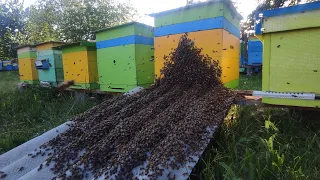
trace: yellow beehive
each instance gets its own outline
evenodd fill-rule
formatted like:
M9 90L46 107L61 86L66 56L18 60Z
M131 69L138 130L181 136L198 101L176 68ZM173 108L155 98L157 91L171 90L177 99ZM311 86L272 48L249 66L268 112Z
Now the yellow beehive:
M36 69L34 62L36 61L37 55L35 48L31 45L22 45L24 46L20 46L17 48L18 58L19 69L20 81L25 83L32 84L37 84L39 83L38 72Z
M202 53L210 56L214 60L219 61L222 71L222 75L221 79L225 86L233 89L239 85L239 74L240 38L239 24L242 17L240 15L229 1L213 1L211 2L199 3L184 7L151 15L155 18L155 40L154 44L155 52L155 75L160 78L160 71L164 65L164 56L168 56L177 46L180 38L183 34L188 33L188 37L195 42L195 45L199 48L203 48Z
M99 89L98 80L97 64L96 43L86 42L79 42L65 45L58 47L62 49L62 57L64 73L64 80L67 81L73 80L76 84L70 88L77 89Z

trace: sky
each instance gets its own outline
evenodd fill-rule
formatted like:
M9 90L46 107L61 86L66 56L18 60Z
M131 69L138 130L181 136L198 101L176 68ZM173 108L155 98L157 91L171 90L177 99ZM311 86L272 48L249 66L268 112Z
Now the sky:
M131 4L137 9L139 16L138 18L137 16L137 21L150 25L153 25L153 18L147 16L146 14L154 13L176 8L181 7L185 5L187 0L131 0ZM238 10L242 15L245 18L256 8L257 4L257 2L253 0L239 0ZM35 2L37 0L24 0L24 3L25 7L29 6Z

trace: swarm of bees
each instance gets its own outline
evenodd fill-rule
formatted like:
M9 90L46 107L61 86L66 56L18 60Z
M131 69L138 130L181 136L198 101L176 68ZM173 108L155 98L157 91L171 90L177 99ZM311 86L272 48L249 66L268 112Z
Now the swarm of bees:
M208 56L201 53L201 49L197 48L186 34L180 39L178 47L168 56L164 57L166 66L162 69L162 78L157 80L155 85L133 96L118 96L107 100L101 104L74 118L69 130L42 146L43 149L53 149L48 155L46 166L53 161L55 166L51 169L59 179L81 179L87 177L89 172L96 177L102 176L106 179L137 179L133 172L133 168L140 167L139 175L154 179L162 176L171 179L187 179L192 167L187 167L188 171L183 174L184 177L177 177L173 171L182 168L186 169L186 162L195 162L192 156L199 156L206 146L211 137L207 129L219 125L230 108L234 98L234 94L224 87L220 81L221 69L218 62L213 60ZM66 171L71 172L70 176L66 176ZM147 167L143 165L147 161Z

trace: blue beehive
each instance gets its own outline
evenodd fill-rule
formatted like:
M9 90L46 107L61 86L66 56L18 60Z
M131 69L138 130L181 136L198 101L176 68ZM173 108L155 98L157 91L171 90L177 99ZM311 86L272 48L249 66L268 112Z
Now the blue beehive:
M38 71L39 75L39 77L40 85L45 86L50 86L57 87L59 83L63 82L64 78L63 73L62 54L61 50L54 48L65 43L60 42L48 41L50 42L41 43L36 45L37 57L37 61L35 61L35 66Z
M18 66L18 64L13 64L13 70L16 71L19 69Z
M12 71L13 69L13 65L12 64L8 64L6 67L7 72L8 71Z
M248 65L262 65L262 50L263 46L261 41L258 38L254 37L250 37L248 43Z

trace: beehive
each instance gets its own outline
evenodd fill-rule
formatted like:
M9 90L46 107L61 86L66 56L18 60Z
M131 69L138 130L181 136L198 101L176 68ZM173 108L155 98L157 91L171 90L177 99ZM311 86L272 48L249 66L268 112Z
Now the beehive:
M100 90L110 92L126 92L139 86L146 87L154 83L154 72L153 29L152 27L136 22L132 22L126 24L98 31L96 34L96 40L98 69L100 88Z
M63 45L58 48L62 50L62 56L64 75L64 81L74 80L75 85L69 88L76 89L99 89L98 82L97 62L96 47L96 43L90 42L78 42L75 43Z
M214 60L219 61L222 69L222 75L221 79L226 87L234 88L238 86L239 80L240 38L239 22L242 18L229 0L218 0L214 1L199 3L180 8L162 12L150 15L155 18L155 27L154 31L155 37L155 41L154 45L155 51L155 73L157 77L160 77L160 71L164 65L164 56L168 56L177 46L180 38L184 33L188 33L189 38L193 40L198 48L203 48L202 53L210 56Z
M262 42L256 37L250 37L248 41L248 65L262 65Z
M38 70L40 84L48 86L51 86L56 87L59 83L64 81L63 69L62 58L62 51L54 48L65 43L59 42L50 41L48 42L41 43L36 45L37 56L37 60L35 63Z
M294 93L305 92L320 94L320 53L319 49L320 33L320 2L315 2L313 3L305 4L278 9L265 11L256 15L256 18L259 23L256 26L256 34L263 42L263 82L262 87L263 91L288 92ZM320 100L314 100L283 99L271 98L263 98L263 102L267 104L283 105L309 107L320 107Z
M35 47L31 45L22 45L24 46L19 46L17 49L18 59L19 73L20 77L20 81L25 83L32 84L39 84L38 71L37 71L34 63L35 63L37 56Z

